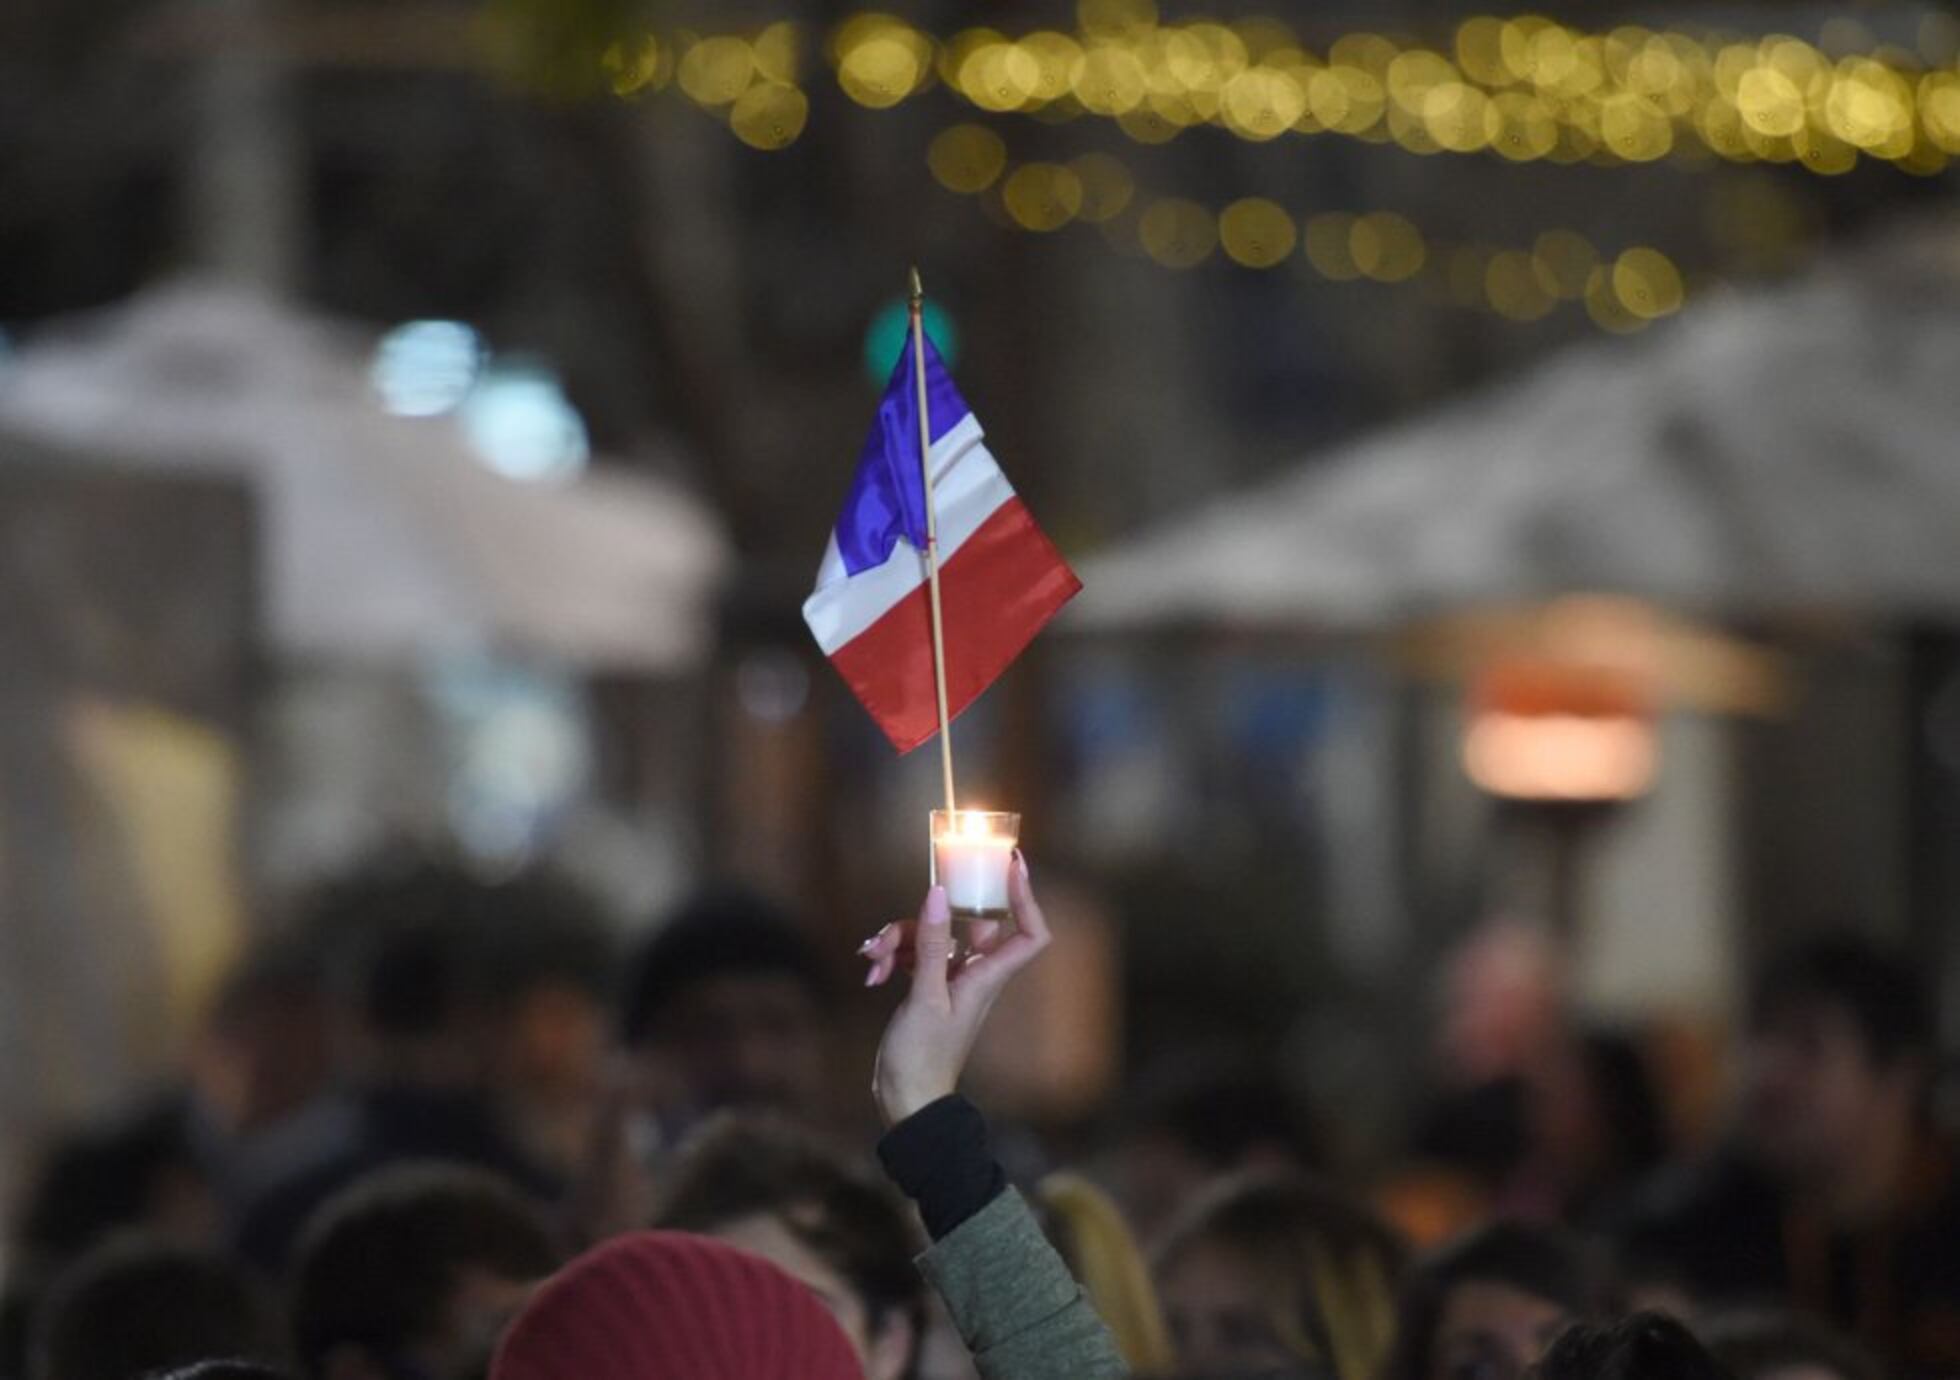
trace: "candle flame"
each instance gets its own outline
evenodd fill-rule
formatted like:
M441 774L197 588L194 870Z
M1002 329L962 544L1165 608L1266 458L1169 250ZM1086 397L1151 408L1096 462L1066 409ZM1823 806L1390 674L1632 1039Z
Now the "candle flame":
M991 833L991 823L984 812L968 810L959 812L959 831L964 835L970 837L980 837Z

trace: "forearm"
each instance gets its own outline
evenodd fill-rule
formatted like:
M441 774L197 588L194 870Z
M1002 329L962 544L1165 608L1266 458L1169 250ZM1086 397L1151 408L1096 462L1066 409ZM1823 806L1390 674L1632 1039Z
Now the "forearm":
M941 1098L900 1123L880 1142L879 1153L893 1179L917 1204L934 1244L918 1261L922 1272L941 1297L985 1380L1111 1380L1129 1375L1112 1338L1019 1195L1011 1190L989 1147L984 1119L964 1097Z

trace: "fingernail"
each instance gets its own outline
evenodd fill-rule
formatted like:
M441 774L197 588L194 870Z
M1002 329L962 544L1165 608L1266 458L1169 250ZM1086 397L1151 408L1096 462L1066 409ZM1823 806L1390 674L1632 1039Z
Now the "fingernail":
M1025 854L1017 847L1014 851L1014 859L1024 879L1031 880L1031 872Z
M927 925L944 926L950 924L950 910L946 889L942 886L934 886L929 891L926 903L921 912L920 922Z
M874 965L867 973L865 980L863 985L867 988L871 987L875 984L878 968Z
M879 941L880 935L874 935L864 941L858 946L857 953L861 955L865 955L869 954Z

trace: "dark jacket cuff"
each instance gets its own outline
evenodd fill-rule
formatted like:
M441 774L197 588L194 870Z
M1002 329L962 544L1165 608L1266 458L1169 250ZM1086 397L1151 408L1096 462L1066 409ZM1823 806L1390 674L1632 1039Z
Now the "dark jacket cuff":
M930 1238L940 1240L985 1208L1007 1188L1006 1176L991 1152L985 1120L976 1106L956 1093L927 1105L889 1130L876 1147L887 1174L917 1206Z

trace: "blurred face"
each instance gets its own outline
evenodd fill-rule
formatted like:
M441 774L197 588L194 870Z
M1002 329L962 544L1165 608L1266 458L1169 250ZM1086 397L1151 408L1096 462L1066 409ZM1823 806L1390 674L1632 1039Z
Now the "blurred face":
M867 1380L900 1380L912 1356L910 1325L896 1315L883 1326L873 1326L866 1302L847 1280L773 1213L757 1213L716 1226L705 1234L768 1260L810 1288L837 1321L858 1355Z
M1274 1327L1259 1278L1235 1252L1201 1242L1178 1254L1161 1272L1158 1282L1166 1319L1179 1360L1182 1380L1224 1380L1228 1377L1270 1377L1279 1380L1317 1380L1332 1373L1318 1362L1302 1359L1287 1346Z
M1911 1083L1905 1069L1886 1069L1872 1063L1862 1036L1846 1012L1827 1002L1801 1002L1775 1013L1750 1035L1745 1050L1742 1134L1754 1153L1774 1171L1796 1180L1828 1178L1854 1163L1865 1138L1910 1111Z
M1469 1280L1451 1289L1446 1297L1431 1357L1429 1380L1518 1380L1574 1318L1561 1306L1499 1281Z
M513 1280L482 1269L465 1270L452 1294L445 1333L431 1355L430 1373L445 1380L471 1380L486 1375L501 1337L537 1285L534 1281Z
M656 1038L662 1053L673 1062L702 1111L727 1107L761 1107L794 1112L822 1102L823 1037L815 1002L801 981L788 975L721 975L700 982L680 995Z

